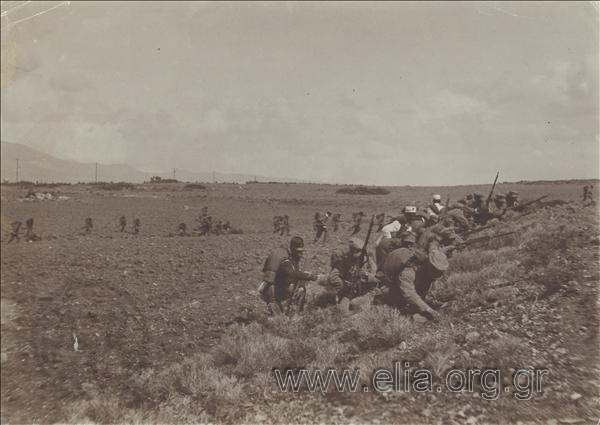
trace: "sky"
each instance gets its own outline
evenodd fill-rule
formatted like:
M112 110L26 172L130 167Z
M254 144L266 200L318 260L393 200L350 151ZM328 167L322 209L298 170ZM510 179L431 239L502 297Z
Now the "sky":
M500 169L500 181L599 178L599 18L597 2L427 2L242 3L162 2L2 2L2 141L21 143L61 158L85 162L126 163L145 171L165 171L176 168L199 172L231 172L336 183L391 185L443 185L489 183Z

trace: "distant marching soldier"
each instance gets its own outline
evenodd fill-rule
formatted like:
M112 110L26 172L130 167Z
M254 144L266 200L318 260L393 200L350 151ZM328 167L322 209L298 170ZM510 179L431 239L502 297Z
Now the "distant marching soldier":
M593 198L593 185L585 185L583 188L583 202L584 206L595 205L595 202Z
M121 233L125 231L127 224L127 220L125 216L121 216L119 220L119 229Z
M376 232L380 232L384 226L385 217L385 213L380 213L375 216L375 226L377 226Z
M289 236L290 229L289 220L289 215L285 215L281 217L280 226L280 236L285 236L283 235Z
M91 217L89 217L85 219L84 229L84 233L86 234L90 234L93 228L93 222Z
M135 218L133 224L133 226L132 230L133 234L139 234L139 229L141 224L139 218Z
M323 236L323 241L325 244L327 237L327 222L330 216L331 216L331 212L328 211L323 215L317 212L315 215L314 230L315 228L315 237L313 243L317 243L319 239Z
M181 236L187 236L187 228L186 223L182 222L183 223L179 223L178 228L178 235Z
M354 224L352 228L352 232L350 236L352 236L358 234L361 230L361 226L364 215L365 216L364 212L360 211L357 213L353 213L353 220Z
M337 213L332 216L333 231L336 232L339 230L341 218L341 214L339 213Z
M273 233L280 233L281 231L281 225L282 217L280 216L274 216L273 221L273 226L274 230Z
M9 243L16 239L18 241L20 241L20 236L19 236L21 225L22 227L22 222L18 221L15 221L11 223L11 229L10 240L7 242Z

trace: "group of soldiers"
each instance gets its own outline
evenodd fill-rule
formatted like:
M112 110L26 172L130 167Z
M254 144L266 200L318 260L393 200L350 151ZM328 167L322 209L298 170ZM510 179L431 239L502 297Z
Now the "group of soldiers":
M456 249L475 243L509 235L513 232L481 237L469 237L475 233L491 227L494 223L520 213L526 213L527 207L540 201L547 196L522 204L516 191L493 195L495 184L487 197L482 192L474 192L453 203L448 199L444 205L441 195L434 194L428 207L419 209L412 205L405 206L400 214L388 218L387 224L383 213L372 216L365 241L356 237L365 215L362 211L354 214L349 243L345 249L337 250L330 255L330 271L325 274L300 271L300 264L304 251L304 240L298 236L291 237L289 247L274 250L265 261L259 292L269 314L288 314L303 310L307 303L313 307L336 305L343 311L349 311L366 303L390 305L408 313L418 313L428 319L437 320L440 314L435 310L442 304L432 298L429 293L433 283L441 277L448 268L448 259ZM328 211L314 216L315 243L321 238L326 239L328 219L333 215ZM373 244L375 249L368 250L369 240L373 233L377 236ZM307 281L317 281L316 285L306 286Z
M34 220L33 218L30 218L25 221L25 228L26 226L25 232L24 239L30 242L40 240L39 236L35 234L33 230ZM17 220L11 223L11 229L10 238L7 243L9 243L15 240L18 242L21 238L20 234L23 223Z
M278 216L280 215L273 217L273 225L274 229L273 233L277 233L281 236L289 236L290 226L289 221L289 217L288 215L284 215Z
M241 233L241 231L232 227L230 221L224 221L220 219L213 220L212 216L208 214L208 207L204 206L201 210L201 213L197 219L198 225L195 230L199 236L209 235L210 234L219 235L231 233ZM184 222L178 224L178 236L191 236L187 231L187 226Z
M131 233L136 235L139 234L141 223L140 219L139 218L135 218L133 222L132 227ZM127 221L126 216L121 216L119 219L119 224L118 228L120 233L124 233L126 229L127 225ZM90 233L91 231L91 218L86 219L86 230L87 228L87 221L89 220L90 228L89 226L89 231L85 233Z

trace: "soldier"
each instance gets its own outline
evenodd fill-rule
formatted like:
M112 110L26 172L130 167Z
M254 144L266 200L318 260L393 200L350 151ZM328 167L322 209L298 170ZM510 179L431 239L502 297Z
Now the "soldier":
M199 228L200 236L206 235L210 233L212 228L212 216L201 216L201 219Z
M353 220L354 224L352 228L352 232L350 236L356 235L357 234L361 231L361 227L362 221L365 215L365 213L361 211L357 212L359 213L353 213Z
M290 227L289 222L289 215L285 215L281 217L280 228L280 236L285 236L283 235L289 236Z
M84 229L83 227L83 229L85 234L90 234L92 230L93 226L93 222L91 217L89 217L85 219Z
M213 229L214 234L216 235L220 235L223 233L222 228L223 224L221 220L219 219L217 219L214 224Z
M303 282L317 280L317 275L314 273L307 273L300 270L300 262L303 256L304 250L304 242L301 237L295 236L290 239L289 249L284 248L276 250L271 253L265 262L263 269L263 280L259 288L262 299L266 302L271 313L275 315L287 314L295 310L302 311L305 302L306 294L306 289Z
M389 223L383 226L380 230L381 233L375 242L375 246L378 246L384 239L388 239L393 238L400 232L403 227L406 228L407 222L405 216L401 216L395 218Z
M314 221L315 237L313 243L317 243L321 236L323 236L323 243L327 242L326 241L327 235L327 222L330 216L331 216L331 212L327 211L323 216L318 211L315 215Z
M127 225L127 220L125 216L121 216L119 220L119 228L121 233L124 232Z
M384 226L385 217L385 213L380 213L375 216L375 220L374 225L377 226L376 232L380 232Z
M442 203L441 199L441 195L437 194L434 194L432 198L432 202L426 211L429 217L430 216L439 216L445 207Z
M282 217L280 216L274 216L273 221L273 225L274 229L273 233L280 233L281 229L281 223Z
M585 185L583 189L583 205L585 206L594 205L596 204L593 198L593 185Z
M10 238L8 242L9 243L16 239L18 241L20 241L20 236L19 236L21 225L22 227L22 222L21 222L17 220L11 223L11 231Z
M341 219L341 214L339 213L337 213L332 216L333 231L336 232L339 230Z
M186 223L182 222L178 224L178 235L181 236L187 236L187 228Z
M387 257L383 266L384 283L388 288L379 299L388 304L411 313L418 313L431 320L438 320L439 315L425 300L428 293L433 283L443 275L444 271L448 269L447 257L440 250L433 250L426 255L418 250L413 250L405 248L400 248L391 252Z
M519 196L518 192L514 191L509 191L506 196L506 200L507 208L514 209L518 207L519 205Z
M336 250L331 256L331 269L325 280L319 284L323 287L323 291L315 297L315 304L321 306L339 304L342 311L348 311L350 299L357 296L363 295L361 285L365 289L377 283L374 273L376 266L374 260L368 254L365 264L361 266L362 249L365 242L357 238L351 238L347 249L343 250Z
M398 236L382 240L376 247L376 263L378 273L382 268L388 254L398 248L412 248L416 244L417 238L415 234L411 231L404 231Z
M426 229L417 239L416 246L418 249L427 254L433 250L439 250L445 253L453 248L457 244L463 241L455 232L453 227L445 227L443 223L439 223Z
M25 239L28 241L39 241L41 238L33 232L33 228L34 220L33 218L30 218L26 220L26 230Z
M139 218L135 218L133 223L132 232L132 233L136 235L139 234L139 230L141 223Z

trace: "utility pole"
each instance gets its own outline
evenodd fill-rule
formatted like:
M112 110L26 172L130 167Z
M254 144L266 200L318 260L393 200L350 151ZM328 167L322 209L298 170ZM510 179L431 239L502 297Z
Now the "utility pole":
M98 173L98 164L96 161L95 166L95 183L97 183L98 179L97 181Z
M19 181L19 160L17 157L16 162L16 183L20 182Z
M176 180L176 168L173 168L173 179Z

